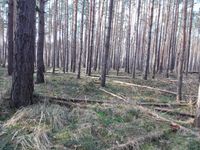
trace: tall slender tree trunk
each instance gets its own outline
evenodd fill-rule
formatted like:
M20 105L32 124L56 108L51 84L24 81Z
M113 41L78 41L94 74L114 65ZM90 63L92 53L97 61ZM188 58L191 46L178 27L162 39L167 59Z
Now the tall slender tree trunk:
M78 6L78 0L74 0L74 25L73 29L74 27L73 40L73 60L72 71L75 72L76 70L76 41L77 37L76 39L77 35L77 20Z
M141 4L141 0L138 0L137 13L136 29L136 34L135 41L136 39L135 46L135 52L132 54L134 54L133 59L133 64L132 73L132 77L135 78L136 68L136 61L137 55L136 57L139 47L139 37L138 39L139 35L138 37L139 33L139 26L140 14Z
M89 22L88 27L88 34L87 49L87 63L86 70L86 74L89 74L89 68L90 64L89 66L90 62L90 54L91 46L90 48L91 39L91 35L92 21L92 1L94 0L90 0L89 7L89 12L88 17L89 15L88 24Z
M81 26L80 41L80 49L79 58L78 67L78 71L77 78L80 79L81 69L82 58L83 46L83 36L84 22L84 14L85 4L85 0L83 0L82 6L82 10L81 14L82 12L81 19Z
M64 54L63 61L63 70L64 74L67 70L68 73L69 56L68 39L68 0L66 0L65 5L65 23L64 28L65 26L64 33L64 40L66 40L62 42L66 43L64 45L64 51L63 56Z
M190 52L191 46L191 36L192 32L193 18L193 14L194 0L191 0L191 5L190 20L189 33L188 37L189 35L188 40L187 54L186 67L186 77L188 75L189 67Z
M117 66L116 70L117 68L117 75L119 75L119 73L121 65L121 56L123 44L123 33L124 21L125 7L125 1L122 1L121 8L120 24L119 31L120 33L118 41L119 40L118 52L117 53L116 59L117 57L117 61L116 64L117 62L116 68Z
M106 37L106 33L108 32L106 32L108 17L107 18L108 14L108 11L109 7L108 9L109 5L108 7L109 3L109 0L106 0L106 4L105 11L104 20L103 18L104 25L102 31L103 35L102 42L102 48L100 52L101 52L99 60L99 71L101 68L101 72L103 68L102 67L103 63L105 60L104 55L105 57L105 49Z
M90 45L89 58L89 62L88 71L88 75L91 76L92 65L93 59L93 51L94 47L93 49L94 45L94 34L95 20L95 12L96 14L95 9L95 5L96 1L94 0L90 0L94 2L91 3L93 4L92 9L92 18L91 16L92 19L91 24L92 22L91 37Z
M6 61L7 57L6 54L7 56L6 52L6 48L5 35L5 24L3 19L2 30L2 34L3 34L2 38L2 42L3 56L3 62L2 67L5 67L6 65Z
M166 78L170 78L169 77L170 63L172 55L172 48L173 44L172 46L173 38L173 34L174 34L173 32L174 28L173 30L174 26L173 25L176 20L174 13L175 8L176 4L174 1L174 3L171 13L172 11L171 17L172 15L171 20L171 28L168 29L170 29L169 36L167 44L167 55L168 55L166 63L166 72L165 74Z
M149 63L150 55L151 43L152 29L153 21L154 11L153 13L154 9L154 0L152 0L151 5L151 12L149 24L148 39L147 50L145 56L144 68L143 77L144 80L148 80L147 79L149 68Z
M186 49L186 33L187 17L187 7L188 1L186 0L184 0L184 4L183 15L184 18L183 23L183 39L182 48L180 52L180 54L178 66L178 80L177 95L177 100L179 103L182 99L182 92L183 76L183 67L184 57Z
M22 106L26 106L33 103L32 99L34 88L33 80L34 66L34 61L35 39L35 11L36 1L34 0L17 0L17 8L16 29L15 36L14 65L12 77L12 81L11 100L11 106L14 107L18 108Z
M167 12L167 16L165 18L166 20L165 25L166 23L165 28L163 33L164 33L163 37L164 35L163 39L164 37L163 41L162 48L161 54L160 52L161 55L159 67L159 73L162 73L163 71L163 67L165 52L165 50L167 46L166 46L168 35L168 31L169 21L170 15L171 5L171 1L168 1Z
M85 61L87 61L86 57L87 59L87 55L88 43L88 33L89 19L89 2L90 1L86 0L86 9L85 14L86 12L85 26L84 33L85 31L84 36L84 45L83 60L83 68L86 68L86 66L87 62ZM86 69L86 73L87 73L87 69Z
M145 42L146 44L145 40L146 42L146 37L147 23L149 21L145 21L143 31L142 30L143 34L142 36L142 40L141 44L142 42L141 53L141 61L140 66L137 67L141 70L143 70L143 68L144 64L143 66L144 58L145 44L146 46ZM144 19L147 20L147 15L146 10L147 6L146 8L144 3L144 12L145 16L144 14Z
M94 71L98 70L97 69L98 61L98 59L100 55L100 51L99 53L100 47L101 41L100 41L102 33L102 25L103 13L105 0L102 1L104 2L99 1L99 5L100 5L101 3L101 7L99 6L100 8L99 11L98 24L97 29L98 27L96 34L96 51L94 65Z
M45 21L44 17L45 7L45 0L40 0L39 2L40 6L39 9L40 7L39 14L39 22L38 26L39 25L38 29L39 35L38 33L39 37L38 40L37 57L37 70L36 83L44 83L44 75L45 69L43 57L44 47L45 30L45 24L44 20Z
M57 44L57 14L58 10L57 9L58 5L58 1L56 0L54 2L55 5L54 10L55 8L54 12L54 16L53 25L54 31L53 36L54 42L53 46L54 44L53 51L53 59L52 57L53 61L52 59L53 65L52 64L53 68L53 73L55 73L56 58Z
M154 79L155 78L156 68L156 64L158 57L158 47L159 33L160 29L159 31L160 21L160 16L161 6L161 2L159 2L159 8L158 13L157 24L156 33L155 37L156 35L155 39L156 37L155 42L155 50L153 64L153 72L152 75L153 73L152 77Z
M175 17L175 21L173 27L174 25L173 30L173 34L174 32L173 36L173 40L172 45L173 45L172 48L172 52L171 63L170 70L172 73L175 67L176 61L176 56L177 42L178 37L177 34L178 27L179 17L179 0L176 0L176 4Z
M69 25L69 21L68 20L69 16L68 1L69 0L66 0L66 10L67 8L66 13L66 19L65 17L66 25L66 41L65 39L66 43L66 56L67 54L66 59L66 72L70 71L69 70L69 36L68 38L69 34L69 30L68 32Z
M61 3L60 2L62 1L58 1L58 13L57 17L58 15L57 24L57 30L58 40L57 38L58 42L57 45L57 49L56 53L57 51L56 56L56 67L59 68L60 68L60 62L61 48L61 23L62 15L61 11L62 11L61 7Z
M131 40L131 3L132 5L131 0L129 0L129 15L128 24L127 39L127 43L126 47L127 45L126 50L126 58L125 62L126 60L125 67L125 72L130 73L130 66L129 68L130 60L129 62L130 58L130 50L131 44L130 46Z
M67 38L67 41L66 40L66 31L68 18L67 17L68 5L68 1L65 2L65 8L64 10L65 14L64 25L63 29L64 27L63 32L63 73L67 72L66 71L66 58L67 48L67 44L66 43L68 40Z
M101 86L104 87L105 87L106 79L106 78L107 62L108 58L110 43L110 35L111 31L112 19L113 15L111 14L113 14L113 10L114 0L110 0L109 7L108 22L108 27L106 33L107 31L106 40L105 47L105 51L104 55L105 55L104 57L105 59L102 66L101 82Z
M9 3L8 12L8 28L7 32L8 44L8 75L11 75L13 71L13 52L14 44L13 41L14 43L13 39L14 41L13 35L14 37L14 30L13 32L14 26L13 27L14 11L14 4L13 0L9 0L8 5Z
M51 65L52 50L51 41L51 39L52 35L51 37L52 33L52 14L53 13L49 13L49 19L48 26L49 26L48 33L49 31L48 36L48 59L47 66L50 67ZM49 9L48 7L49 11L50 12L51 8L51 4L49 2Z

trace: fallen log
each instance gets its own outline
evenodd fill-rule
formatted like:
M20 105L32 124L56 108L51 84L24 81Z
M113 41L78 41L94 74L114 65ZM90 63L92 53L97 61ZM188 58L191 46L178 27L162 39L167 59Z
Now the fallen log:
M114 104L119 103L118 101L108 100L94 100L86 99L70 98L54 97L48 96L36 95L33 97L40 99L45 99L51 101L59 101L61 104L61 102L68 103L70 102L75 103L97 103L101 104L105 103Z
M100 88L100 90L108 94L121 100L122 100L127 103L128 101L120 96L117 95L104 89Z
M106 77L110 78L123 79L133 79L129 76L118 76L110 75L106 75ZM92 75L92 77L100 77L102 75L94 75L96 74Z
M117 145L113 147L108 149L109 150L132 150L130 149L135 150L140 150L140 145L146 143L146 142L150 142L153 141L158 140L163 137L166 133L169 133L173 130L169 129L165 130L167 129L164 130L155 132L152 132L144 136L141 136L128 142L124 144Z
M169 109L157 108L153 109L160 112L163 112L174 115L179 115L184 117L188 117L195 118L195 115L181 112L179 112Z
M152 87L148 86L141 85L130 83L119 81L114 80L113 82L118 84L122 84L123 85L136 87L141 88L145 88L150 90L157 91L170 94L173 95L177 95L177 93L175 92L162 89ZM189 95L184 95L185 97L196 98L197 98L197 96Z
M141 85L130 83L119 81L114 81L112 82L124 85L137 87L141 88L145 88L148 89L162 92L171 94L176 95L176 92L174 92L166 90L161 89L148 86Z
M188 72L188 74L199 74L199 72L197 71L192 71Z
M58 100L48 99L48 101L45 101L43 98L42 102L45 102L43 103L48 102L49 102L53 104L57 104L63 106L65 106L69 108L78 106L78 105L74 103L61 100Z
M143 102L139 102L136 104L143 106L149 106L162 107L181 107L188 106L188 104L176 103L153 103Z
M0 116L3 115L8 115L10 113L8 112L0 112Z
M178 82L178 80L166 79L154 79L157 81L165 83L170 83L168 82L174 83Z
M193 135L197 137L196 138L200 139L200 135L199 133L194 131L191 129L185 127L177 123L176 122L176 121L172 119L168 119L161 116L155 112L154 112L147 108L140 106L136 106L136 108L137 108L141 111L150 115L157 118L157 119L168 123L175 126L178 126L180 131L182 131Z
M52 74L52 72L53 71L49 70L44 73L46 74L57 75L63 75L64 73L60 70L55 70L55 72L56 73ZM67 72L64 74L69 75L76 75L76 73L71 72Z
M144 113L156 118L158 120L163 121L170 124L170 125L174 126L178 126L180 131L182 131L190 134L194 136L199 139L200 139L200 135L199 133L194 131L191 129L185 127L177 123L176 122L176 121L172 119L168 119L161 116L155 112L154 112L151 110L147 108L136 104L137 105L131 105L131 103L127 103L129 104L136 109L137 109ZM125 101L125 99L115 94L110 92L112 95L116 97L121 99L122 100L124 99Z

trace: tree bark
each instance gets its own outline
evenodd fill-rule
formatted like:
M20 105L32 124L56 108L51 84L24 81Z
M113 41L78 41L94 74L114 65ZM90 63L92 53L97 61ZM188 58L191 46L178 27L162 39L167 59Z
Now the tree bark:
M130 57L130 50L131 44L130 46L131 42L131 3L132 5L131 0L129 0L129 10L128 25L127 35L127 39L126 43L127 41L126 50L126 58L125 62L126 60L125 65L125 73L126 71L129 75L130 71L130 66L129 68L130 61L129 63Z
M187 5L188 1L186 0L184 0L184 4L183 15L184 18L183 23L183 41L182 48L180 54L180 56L178 66L178 79L177 94L177 100L179 103L182 99L182 90L183 74L183 67L184 57L186 49L186 33L187 17Z
M154 11L153 13L154 9L154 0L152 0L151 5L151 10L150 21L149 26L148 41L147 50L145 55L144 70L143 79L146 80L147 80L148 73L149 69L149 65L150 53L151 43L152 29L153 21Z
M35 11L36 1L34 0L17 0L17 9L16 28L15 37L14 66L12 81L11 100L11 106L18 108L22 106L26 106L33 103L32 99L34 88L33 80L34 66L34 61L35 39Z
M80 49L79 58L78 67L78 71L77 78L80 79L81 69L82 58L83 46L83 36L84 22L84 14L85 4L85 0L83 0L82 6L82 10L81 14L82 12L81 19L81 26L80 41Z
M92 13L91 11L92 15L91 20L92 18L91 23L92 23L91 36L90 46L89 55L89 62L88 71L88 75L91 76L92 65L93 59L93 51L94 47L93 49L94 45L94 34L95 20L95 12L96 14L95 9L95 2L97 1L93 0L90 1L94 1L92 2L93 6L91 6L92 8Z
M64 56L63 60L64 58L63 63L63 70L64 74L66 72L68 72L69 56L69 52L68 39L68 0L66 0L65 5L65 23L64 28L65 26L64 33L64 41L65 39L64 44L65 42L64 46L65 44L64 49Z
M39 15L39 25L38 30L39 34L37 35L39 35L38 39L37 58L37 70L36 83L44 83L44 75L45 69L43 57L44 46L45 30L44 14L45 8L45 0L40 0L39 2L40 6Z
M53 46L54 44L53 49L53 59L52 57L53 61L52 59L53 65L52 63L53 69L53 73L55 73L56 58L57 43L57 10L58 12L57 7L58 7L57 4L58 6L58 1L56 0L54 2L55 5L54 10L55 8L54 13L53 25L54 31L53 36L54 42Z
M141 4L141 0L138 0L137 13L136 29L136 33L135 42L136 40L135 45L135 50L133 58L134 58L133 61L132 76L134 78L135 78L136 70L136 58L138 57L136 57L139 47L139 26L140 14Z
M156 35L155 39L156 38L155 42L156 46L155 44L155 50L153 64L153 73L152 78L154 79L155 78L156 68L156 64L158 57L158 46L159 34L160 28L159 30L160 20L160 14L161 8L161 4L159 1L159 8L158 12L157 25L156 33L155 37Z
M84 41L84 45L83 60L83 66L84 68L88 67L86 66L87 62L87 58L86 60L87 56L88 42L88 33L89 19L89 2L90 1L86 0L86 9L85 13L86 13L85 25L85 29L84 33L85 31L84 37L85 35ZM86 73L87 73L87 69L86 68Z
M9 0L8 5L9 3L8 12L8 29L7 33L8 43L8 75L12 75L13 69L13 56L14 40L13 42L14 38L13 39L14 35L14 29L13 31L14 27L13 25L14 13L14 4L13 0Z
M98 24L97 28L98 28L96 32L96 51L94 65L94 71L98 70L97 69L98 61L98 59L100 55L100 51L99 53L100 47L101 41L100 41L102 33L102 24L103 16L104 12L103 14L105 0L103 0L102 4L100 0L99 3L100 6L101 3L101 7L99 6L100 7L99 9Z
M73 59L72 63L73 63L72 67L72 71L75 72L76 70L76 44L77 30L77 18L78 4L78 0L74 0L74 21L73 26L74 30L73 35L73 44L72 42L73 46L73 50L72 48L73 52Z
M188 75L189 67L190 52L191 46L191 36L192 32L193 18L193 14L194 0L191 0L191 4L192 2L191 6L190 19L189 33L188 37L189 35L188 40L187 54L186 67L186 77Z
M105 57L102 68L101 81L101 86L104 87L105 87L106 79L106 78L107 62L108 58L110 43L110 38L111 28L112 20L113 14L112 16L113 12L113 8L114 0L110 0L109 7L108 21L108 25L106 38L105 47L105 51L104 56L105 54L104 59Z
M117 75L119 75L119 73L121 65L121 56L123 44L123 37L124 39L123 32L124 21L125 7L125 1L122 1L121 8L120 24L119 31L119 37L118 41L119 39L118 43L119 41L118 45L119 43L117 50L118 48L117 52L116 57L116 65Z

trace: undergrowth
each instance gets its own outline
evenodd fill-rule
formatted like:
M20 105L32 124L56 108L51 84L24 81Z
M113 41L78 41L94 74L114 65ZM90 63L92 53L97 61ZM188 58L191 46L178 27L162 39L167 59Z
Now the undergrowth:
M56 150L64 149L91 150L101 150L110 148L116 145L127 143L128 141L136 139L137 137L144 136L151 132L159 131L170 127L165 123L144 114L138 110L128 105L114 105L102 104L88 105L84 107L77 107L67 108L63 106L48 104L36 104L19 110L13 115L13 112L9 112L1 106L0 109L0 113L5 113L5 115L0 115L0 149L13 150L11 149L36 150L47 150L51 149ZM36 85L35 88L36 93L45 96L50 96L68 98L74 98L98 100L110 100L115 98L99 90L100 87L99 80L83 76L79 81L74 74L57 74L45 73L46 80L45 84ZM112 80L109 80L105 89L122 97L126 98L130 101L171 103L175 101L175 97L171 95L149 90L131 87L117 85L112 82ZM200 143L193 137L189 135L184 135L180 133L171 133L166 135L158 140L151 142L147 142L139 147L143 150L165 149L168 150L196 150L200 149ZM133 82L132 79L118 79L125 82L129 82L137 84L166 89L174 91L175 83L167 83L164 79L143 81L139 76ZM4 80L9 78L5 76L5 69L0 68L0 96L4 96L8 88L11 80ZM196 84L190 83L191 87L189 87L184 84L184 90L189 93ZM189 112L191 110L188 108L181 108L179 111ZM169 115L160 113L162 115L166 117L170 117L174 119L178 119ZM120 75L126 75L128 74L120 73Z
M154 120L150 120L144 116L139 111L125 105L111 106L92 105L90 109L85 109L77 107L70 109L58 105L48 104L47 105L41 104L36 104L28 107L23 108L18 111L8 120L3 124L2 130L0 134L1 136L1 145L5 148L10 147L14 147L18 149L28 150L29 149L43 150L54 149L60 149L60 146L70 149L91 150L95 148L100 150L109 148L118 143L124 143L131 137L140 136L138 135L146 134L150 131L159 130L164 126L161 124L157 124Z

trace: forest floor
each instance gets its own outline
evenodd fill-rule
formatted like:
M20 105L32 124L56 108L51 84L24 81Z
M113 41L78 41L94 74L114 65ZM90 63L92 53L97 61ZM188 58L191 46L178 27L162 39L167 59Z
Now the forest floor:
M194 128L193 124L195 112L195 101L198 89L197 76L191 75L184 80L183 92L185 96L183 102L177 104L175 94L177 81L172 74L168 80L160 75L156 80L151 79L146 81L142 80L138 73L137 78L133 80L129 74L121 73L118 77L114 71L109 74L106 88L100 88L99 73L93 73L92 77L83 76L80 80L76 80L76 75L72 73L63 74L58 70L54 75L48 71L45 75L46 80L45 84L35 85L35 90L34 97L37 103L33 105L16 111L11 110L7 107L9 99L11 77L7 77L5 69L0 68L0 150L7 150L16 148L25 150L29 149L46 150L51 149L60 150L64 149L91 150L113 149L120 150L129 149L154 150L200 150L200 137L199 130Z

